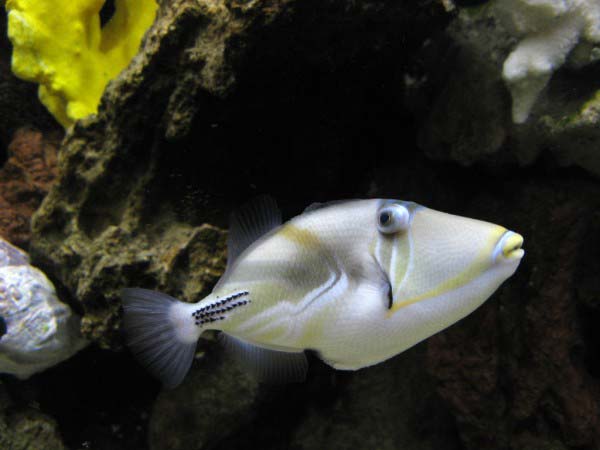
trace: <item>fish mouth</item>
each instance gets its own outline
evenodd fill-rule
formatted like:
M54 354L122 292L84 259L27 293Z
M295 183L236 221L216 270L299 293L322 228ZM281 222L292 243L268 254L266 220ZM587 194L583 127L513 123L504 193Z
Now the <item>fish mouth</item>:
M519 261L524 256L525 252L522 247L524 239L520 234L510 231L506 231L501 237L496 246L493 253L493 258L496 262L500 258L509 261Z

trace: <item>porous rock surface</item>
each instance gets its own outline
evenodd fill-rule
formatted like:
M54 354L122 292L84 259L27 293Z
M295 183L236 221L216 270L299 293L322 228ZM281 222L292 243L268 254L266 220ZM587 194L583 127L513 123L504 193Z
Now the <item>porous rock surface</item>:
M212 1L161 1L158 16L131 65L107 87L98 115L81 121L67 134L60 151L58 179L33 219L33 259L68 291L84 312L82 331L86 337L113 351L121 348L118 289L129 285L160 289L189 301L208 293L224 268L226 217L233 206L258 192L275 194L288 218L313 201L372 196L410 199L434 208L500 223L525 235L526 256L517 273L478 312L448 330L387 363L353 373L338 373L315 361L306 384L275 389L257 387L227 363L210 355L220 350L211 342L201 344L209 356L198 358L188 380L174 392L161 394L154 405L148 442L150 448L243 448L247 441L264 448L378 448L527 450L531 449L590 450L598 448L599 401L598 268L598 181L579 170L564 170L552 161L536 159L543 148L593 172L600 162L584 142L597 143L593 107L586 126L562 120L560 114L539 115L544 99L533 109L531 127L511 124L509 95L500 78L500 63L510 49L510 36L494 41L477 39L494 21L466 25L436 2L413 2L320 0ZM547 91L552 95L556 78L589 93L597 86L580 73L556 73ZM149 381L128 379L128 396L141 395ZM469 169L453 164L485 162ZM582 111L578 102L571 111Z

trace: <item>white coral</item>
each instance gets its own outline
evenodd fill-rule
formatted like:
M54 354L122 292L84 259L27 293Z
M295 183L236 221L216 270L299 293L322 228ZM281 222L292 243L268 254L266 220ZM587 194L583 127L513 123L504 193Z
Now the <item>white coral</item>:
M54 287L42 272L29 264L29 256L0 238L0 316L3 321L4 334L0 338L0 372L12 374L24 379L35 373L45 369L69 357L84 346L85 342L79 335L79 318L73 314L68 306L58 300Z
M600 44L600 0L496 0L494 4L495 14L504 26L518 36L523 38L504 62L503 77L511 92L513 103L512 109L513 121L517 123L525 123L538 96L545 86L553 73L564 64L568 55L578 43L585 41L592 44Z

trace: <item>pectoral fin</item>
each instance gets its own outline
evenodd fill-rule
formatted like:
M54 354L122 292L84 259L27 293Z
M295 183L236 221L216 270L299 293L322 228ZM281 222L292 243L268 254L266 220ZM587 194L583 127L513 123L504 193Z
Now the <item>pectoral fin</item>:
M304 209L303 214L306 213L332 206L337 206L349 202L353 200L333 200L335 201L321 202L315 202L311 204Z
M296 352L290 352L274 350L261 347L234 336L229 335L223 332L219 334L219 339L228 351L243 367L260 381L270 383L281 383L300 382L305 380L308 367L308 362L304 351Z

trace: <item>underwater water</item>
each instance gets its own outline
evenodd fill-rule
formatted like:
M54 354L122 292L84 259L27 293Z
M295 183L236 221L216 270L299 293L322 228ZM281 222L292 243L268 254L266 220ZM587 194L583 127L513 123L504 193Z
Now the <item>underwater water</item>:
M528 1L368 0L163 1L146 3L107 1L87 21L88 1L72 0L51 13L42 2L10 1L2 4L0 37L0 237L28 252L32 265L43 271L70 312L82 350L37 352L48 368L25 378L0 374L0 449L178 450L182 449L585 450L600 449L600 99L600 7L595 0L564 2L549 0L541 8ZM139 287L160 291L191 303L209 296L227 267L229 215L244 203L264 193L275 198L285 221L301 214L311 203L350 199L397 199L415 202L425 207L501 225L523 236L525 255L516 270L479 308L472 307L465 318L387 360L358 370L335 370L310 346L306 379L300 383L263 384L226 355L214 331L201 335L190 371L180 386L167 390L136 359L124 341L122 288ZM461 227L436 228L425 242L427 256L451 268L450 246L470 248L479 237ZM25 366L33 352L24 345L18 356L5 343L23 316L0 317L0 370L9 373L5 361ZM362 216L339 211L334 225L344 229L359 223ZM304 267L317 268L322 248L312 248ZM1 312L15 296L0 289ZM32 336L46 324L23 326ZM365 342L379 327L364 328ZM361 248L357 242L329 245Z

